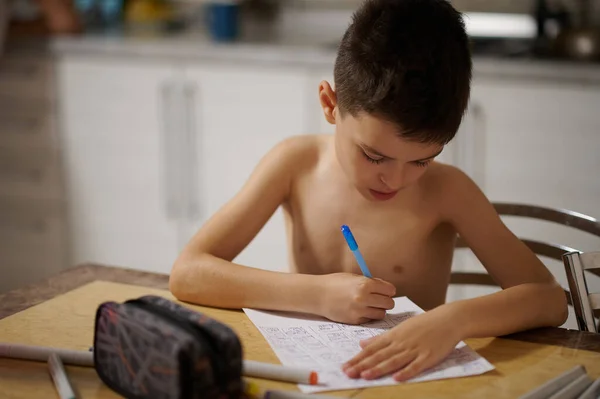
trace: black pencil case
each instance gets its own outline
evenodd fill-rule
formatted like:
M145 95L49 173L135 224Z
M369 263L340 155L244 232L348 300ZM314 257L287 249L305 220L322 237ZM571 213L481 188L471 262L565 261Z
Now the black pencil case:
M145 296L122 303L106 302L99 306L96 313L94 333L94 361L97 374L108 387L128 399L214 399L239 399L242 395L242 347L238 337L232 329L218 321L161 297L153 296Z

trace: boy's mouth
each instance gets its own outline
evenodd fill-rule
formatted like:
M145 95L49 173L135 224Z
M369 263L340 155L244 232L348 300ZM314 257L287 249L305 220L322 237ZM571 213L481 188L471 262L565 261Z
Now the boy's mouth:
M377 200L382 201L390 200L391 199L396 195L398 191L388 192L382 192L370 189L369 190L370 194Z

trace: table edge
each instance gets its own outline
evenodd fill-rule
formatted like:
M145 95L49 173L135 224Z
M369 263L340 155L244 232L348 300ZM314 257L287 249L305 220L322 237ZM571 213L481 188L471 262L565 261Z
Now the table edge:
M168 290L169 275L120 267L90 263L85 263L65 270L44 280L0 294L0 320L58 296L89 283L100 280L160 289ZM540 328L499 337L499 338L585 350L596 352L600 353L600 334L562 328L551 327L549 328Z
M128 269L121 267L86 263L66 269L46 279L0 294L0 320L58 296L89 283L100 280L168 290L169 275Z

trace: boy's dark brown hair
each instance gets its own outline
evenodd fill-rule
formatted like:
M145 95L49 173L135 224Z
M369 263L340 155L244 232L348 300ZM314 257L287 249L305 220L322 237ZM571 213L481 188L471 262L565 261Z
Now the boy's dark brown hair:
M338 106L342 116L348 113L356 118L363 112L383 119L398 125L400 137L424 143L445 144L452 140L458 130L469 101L472 64L468 38L461 15L447 0L366 0L355 13L352 22L345 33L339 47L334 69L334 77Z

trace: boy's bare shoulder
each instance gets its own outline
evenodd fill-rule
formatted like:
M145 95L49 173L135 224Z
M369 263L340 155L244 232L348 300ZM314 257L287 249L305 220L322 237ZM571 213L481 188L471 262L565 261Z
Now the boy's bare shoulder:
M438 186L441 184L443 189L450 189L453 185L464 181L464 179L469 179L469 177L460 169L452 165L439 162L433 162L429 168L425 176L427 176L428 183Z
M271 151L271 155L277 159L280 167L287 169L295 175L300 174L315 167L324 153L328 142L326 135L296 135L285 139L279 142Z
M481 191L474 181L464 172L455 166L434 161L424 177L423 184L426 195L434 201L439 210L447 214L465 206L470 202L467 199L481 196Z

